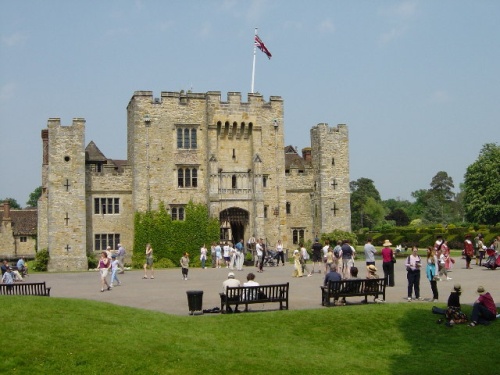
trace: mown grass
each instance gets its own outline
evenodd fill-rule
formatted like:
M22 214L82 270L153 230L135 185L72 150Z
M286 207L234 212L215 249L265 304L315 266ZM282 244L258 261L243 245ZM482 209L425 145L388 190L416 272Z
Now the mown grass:
M0 367L5 373L14 374L280 374L436 374L492 374L500 372L497 362L488 360L489 354L480 359L477 354L496 347L500 330L500 322L473 328L462 326L451 328L436 324L437 316L430 313L430 304L410 304L358 305L302 311L278 311L228 315L177 316L92 301L38 297L0 296L0 309L4 334L0 348Z

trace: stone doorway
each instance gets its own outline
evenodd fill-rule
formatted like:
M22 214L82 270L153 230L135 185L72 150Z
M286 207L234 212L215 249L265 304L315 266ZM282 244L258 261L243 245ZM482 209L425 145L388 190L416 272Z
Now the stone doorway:
M225 210L221 211L219 215L219 219L221 224L221 241L230 241L234 244L244 238L245 228L248 224L249 220L249 216L248 211L236 207L232 207Z

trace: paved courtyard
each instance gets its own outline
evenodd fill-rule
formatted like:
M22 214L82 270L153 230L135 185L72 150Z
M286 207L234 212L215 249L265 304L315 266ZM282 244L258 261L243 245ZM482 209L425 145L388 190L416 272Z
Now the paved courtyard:
M26 281L33 282L44 281L52 288L51 297L75 298L109 302L114 304L152 310L178 315L188 315L187 291L196 290L203 291L203 309L209 309L220 306L219 294L222 282L227 278L229 270L225 268L215 269L209 268L205 269L193 268L189 269L189 281L182 280L180 268L176 269L155 270L155 279L142 279L143 272L138 270L129 271L119 276L123 286L114 287L112 291L101 293L99 275L97 271L66 273L57 273L31 274ZM289 263L285 266L273 267L265 267L263 273L257 273L255 267L247 267L242 271L234 271L236 277L242 282L246 280L247 273L252 272L256 275L256 281L262 284L290 282L289 308L294 310L299 309L315 309L322 308L320 287L323 281L324 273L315 273L312 277L292 278L293 266ZM483 285L492 295L500 307L500 270L493 271L477 266L470 270L465 269L465 260L456 258L455 268L448 274L454 280L438 282L439 302L446 303L454 283L461 283L463 291L461 299L463 304L472 304L477 297L476 290L479 285ZM386 288L386 302L391 303L407 302L407 283L404 259L399 259L395 266L396 287ZM421 295L426 301L410 303L427 303L431 307L432 295L429 283L423 271L420 284ZM251 311L277 309L279 304L251 304ZM334 308L350 308L350 304L359 304L363 297L353 297L347 299L348 306ZM364 277L366 270L363 261L357 260L356 265L360 270L360 277ZM381 261L377 261L378 275L383 276Z

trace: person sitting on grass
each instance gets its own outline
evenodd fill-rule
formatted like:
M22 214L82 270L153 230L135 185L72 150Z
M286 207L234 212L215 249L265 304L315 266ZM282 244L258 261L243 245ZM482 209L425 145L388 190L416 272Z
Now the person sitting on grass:
M433 306L432 313L445 315L447 321L446 325L450 327L455 324L459 324L466 323L468 319L467 315L461 311L460 296L462 292L461 285L457 283L453 288L448 299L448 305L447 309L443 309ZM441 324L442 320L440 319L436 322Z
M484 286L479 286L477 290L479 296L473 306L470 326L473 327L479 324L489 325L491 321L495 320L497 316L496 306L494 301L492 297L489 292L486 292Z

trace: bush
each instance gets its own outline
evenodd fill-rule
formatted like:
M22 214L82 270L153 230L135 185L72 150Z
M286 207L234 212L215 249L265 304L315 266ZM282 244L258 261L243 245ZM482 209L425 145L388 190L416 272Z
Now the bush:
M33 270L41 272L43 272L47 271L48 265L49 259L50 261L50 256L48 250L46 249L42 249L44 250L41 250L36 253L35 260L33 264Z
M87 257L88 265L88 269L96 269L98 266L98 259L93 255L88 255Z

